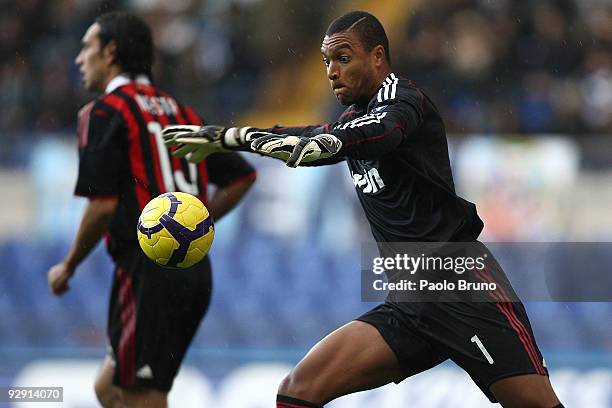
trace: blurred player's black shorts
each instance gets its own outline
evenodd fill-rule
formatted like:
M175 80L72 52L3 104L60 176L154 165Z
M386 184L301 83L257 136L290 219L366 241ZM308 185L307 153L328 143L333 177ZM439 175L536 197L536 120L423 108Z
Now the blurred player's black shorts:
M117 258L109 309L108 328L107 332L111 348L111 356L115 363L114 384L123 387L141 387L152 388L165 392L169 391L186 352L209 305L212 287L211 267L207 256L203 261L188 269L170 269L159 266L148 259L137 245Z
M548 375L543 358L536 344L529 321L522 302L498 302L435 303L431 302L407 303L385 302L356 319L371 324L379 331L396 355L406 378L435 366L449 358L467 372L491 402L497 402L488 388L495 382L506 377L528 374Z

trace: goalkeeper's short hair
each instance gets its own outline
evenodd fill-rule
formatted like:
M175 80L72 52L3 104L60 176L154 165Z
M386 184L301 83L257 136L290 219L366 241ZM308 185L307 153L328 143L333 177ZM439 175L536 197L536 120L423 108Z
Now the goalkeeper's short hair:
M375 16L365 11L353 11L336 18L329 26L325 34L328 36L345 31L351 31L356 32L362 44L366 51L371 51L376 45L382 45L385 51L385 56L388 64L392 63L389 48L389 41L383 26Z

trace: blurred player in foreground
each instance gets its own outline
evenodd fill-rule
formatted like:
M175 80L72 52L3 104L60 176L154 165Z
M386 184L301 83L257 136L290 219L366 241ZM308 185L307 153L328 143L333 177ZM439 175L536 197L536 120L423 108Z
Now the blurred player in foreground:
M391 72L388 40L383 27L375 17L365 12L351 12L333 21L324 37L321 50L332 90L341 104L349 106L336 123L317 126L263 129L208 126L200 128L170 127L163 131L168 144L178 144L178 155L190 155L190 160L196 161L215 151L245 150L282 159L290 166L331 164L346 161L374 236L379 245L392 242L476 242L483 226L474 206L456 195L450 167L445 129L440 114L430 99L412 83ZM552 388L522 303L518 299L497 293L485 302L402 302L389 300L332 333L315 345L283 381L278 389L277 408L319 407L340 396L396 382L433 367L450 358L466 371L492 402L498 401L505 407L562 407Z
M139 247L136 236L136 227L139 214L149 201L161 193L178 190L198 196L207 206L216 222L240 201L255 179L254 169L236 154L212 156L197 165L172 156L170 151L164 146L161 134L162 128L170 124L202 124L201 120L190 107L183 105L151 84L151 69L153 61L153 44L149 27L140 18L122 13L111 13L99 16L83 36L81 50L76 58L86 89L102 95L81 109L78 120L79 155L79 171L75 194L89 198L75 241L64 260L50 269L48 275L50 290L60 296L69 289L68 283L79 264L104 235L115 266L108 321L109 354L104 361L95 384L96 395L104 407L167 407L167 396L186 351L208 307L212 285L210 265L208 258L193 267L182 270L165 269L149 261ZM216 193L207 201L207 185L209 181L217 186Z

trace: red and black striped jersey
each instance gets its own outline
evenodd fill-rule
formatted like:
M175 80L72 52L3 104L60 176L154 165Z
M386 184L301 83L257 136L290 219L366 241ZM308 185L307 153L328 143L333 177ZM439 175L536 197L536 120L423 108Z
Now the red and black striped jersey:
M109 196L119 197L119 203L114 217L109 227L109 251L116 254L125 246L137 244L135 229L140 212L151 199L162 193L170 191L182 191L198 196L206 205L208 182L221 187L244 178L255 178L255 171L243 158L235 153L209 156L205 161L195 164L171 155L172 148L165 148L161 133L165 126L173 124L202 124L200 117L189 107L178 102L171 96L148 83L143 83L125 80L123 84L88 104L80 110L78 120L79 154L79 173L74 194L91 198Z

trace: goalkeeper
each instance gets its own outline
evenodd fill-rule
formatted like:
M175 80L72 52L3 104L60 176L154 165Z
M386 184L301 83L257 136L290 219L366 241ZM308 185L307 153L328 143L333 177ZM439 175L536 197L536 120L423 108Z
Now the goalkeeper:
M388 41L382 25L374 16L364 12L350 12L332 22L324 37L321 50L329 82L339 102L348 107L335 124L271 129L178 126L166 128L163 133L166 143L176 145L176 154L197 162L213 152L238 150L254 152L286 161L289 166L333 164L345 160L348 165L360 201L377 242L476 242L483 225L473 204L461 198L455 193L443 120L431 100L411 82L391 72ZM498 401L505 407L562 407L551 386L524 308L521 301L493 298L486 302L416 303L387 301L335 331L317 344L280 384L276 407L319 407L340 396L397 382L451 359L464 369L492 402Z

